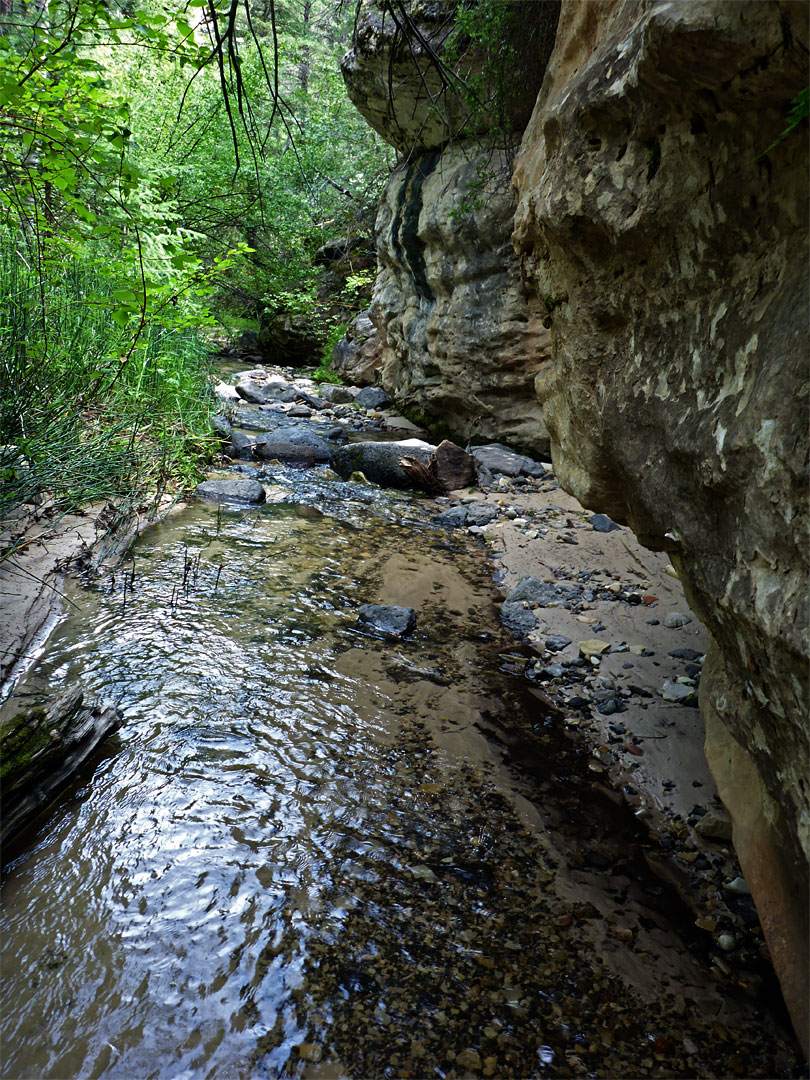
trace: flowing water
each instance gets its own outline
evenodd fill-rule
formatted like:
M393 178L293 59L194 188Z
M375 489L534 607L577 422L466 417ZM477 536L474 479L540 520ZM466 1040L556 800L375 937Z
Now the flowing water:
M497 666L509 643L498 626L488 560L472 540L429 527L425 500L277 469L267 505L257 510L198 503L144 534L124 572L73 591L74 604L21 690L79 682L87 692L118 702L124 723L92 770L40 819L6 869L3 918L2 1073L3 1077L204 1078L306 1076L776 1075L785 1065L777 1039L759 1030L741 1039L712 1017L683 1014L677 975L660 1001L660 979L646 998L629 987L593 945L599 905L626 871L628 835L611 849L604 807L587 819L583 836L602 838L602 848L550 839L548 821L575 821L585 806L570 755L554 758L548 712ZM416 632L406 641L382 641L359 631L356 609L365 602L408 603L420 613ZM526 798L532 787L508 770L508 745L568 802L542 810ZM654 934L674 934L652 895L644 894Z

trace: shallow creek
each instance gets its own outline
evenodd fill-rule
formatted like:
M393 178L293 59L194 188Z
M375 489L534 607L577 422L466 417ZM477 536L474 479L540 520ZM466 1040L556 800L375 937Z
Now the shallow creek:
M119 704L125 723L94 768L36 824L6 867L3 916L2 1069L3 1077L240 1078L288 1075L331 1077L789 1075L792 1051L750 1001L713 982L660 886L642 871L632 818L601 797L547 708L497 665L511 643L498 625L489 561L473 539L431 528L428 501L278 468L268 472L269 503L258 510L197 503L146 533L117 577L73 590L73 603L21 690L72 682ZM357 607L366 602L406 603L419 611L413 637L392 643L365 635L356 626Z

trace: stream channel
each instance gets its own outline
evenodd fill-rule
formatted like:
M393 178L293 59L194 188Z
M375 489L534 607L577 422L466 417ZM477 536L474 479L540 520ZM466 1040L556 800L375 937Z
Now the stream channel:
M697 986L687 945L672 925L663 887L642 870L633 818L594 793L585 763L526 684L498 668L512 641L499 623L490 561L478 540L431 526L431 499L336 480L326 471L269 466L261 470L269 501L258 509L198 501L143 534L119 574L72 588L70 607L20 691L71 684L119 704L124 723L95 764L29 831L5 868L2 944L2 1077L121 1078L339 1077L788 1075L784 1044L745 1002L722 1005ZM626 934L604 935L605 912L619 880L658 947L634 959L643 975L628 980ZM415 633L399 641L375 639L357 624L357 608L368 602L407 603L419 611Z

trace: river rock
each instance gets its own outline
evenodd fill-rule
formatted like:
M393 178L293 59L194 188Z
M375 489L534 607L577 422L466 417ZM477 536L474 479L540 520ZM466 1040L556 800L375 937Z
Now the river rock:
M542 606L557 600L554 584L544 582L533 576L525 576L507 596L501 608L501 619L510 628L524 632L532 631L536 625L536 618L532 606Z
M499 514L499 507L483 502L472 502L466 505L467 515L467 525L484 526L495 520Z
M327 441L307 427L289 426L282 425L256 439L255 446L255 453L262 458L268 459L281 456L277 451L279 447L287 447L294 456L298 455L298 460L303 460L302 451L307 450L312 456L312 460L321 463L331 463L333 450Z
M375 386L366 386L357 393L354 399L354 403L365 410L379 410L385 408L391 404L391 400L387 393L381 387Z
M542 464L516 452L501 444L495 443L486 445L472 447L471 453L479 467L486 469L493 474L500 474L511 477L516 477L520 475L535 476L542 476L545 470Z
M201 482L195 489L195 493L198 497L219 502L239 502L257 505L266 502L266 492L262 485L255 480L240 478L229 478Z
M590 517L590 522L593 530L602 533L607 533L618 530L620 527L610 518L604 514L595 514Z
M460 447L448 440L443 440L437 447L434 455L433 470L438 480L447 492L470 486L475 482L475 465L474 458Z
M254 404L263 404L283 402L294 402L296 395L295 388L290 384L280 380L261 378L254 373L240 379L235 388L240 398Z
M358 613L358 620L364 629L371 631L380 636L391 638L398 638L410 633L416 627L416 613L413 608L402 606L368 604L361 607Z
M326 402L333 404L349 404L353 402L358 392L356 388L349 386L345 386L330 384L324 384L319 391L321 398Z
M425 466L429 466L435 447L421 440L412 439L396 442L362 442L352 443L340 448L335 452L332 464L336 471L346 479L355 471L362 472L370 481L384 487L407 488L412 486L411 479L399 464L399 460L406 456L416 458Z
M562 485L585 505L631 527L648 547L669 552L696 615L712 634L700 692L710 764L735 819L735 841L799 1037L808 1050L808 858L810 854L810 765L807 752L808 640L807 358L808 146L805 126L781 140L790 103L807 86L808 8L805 4L685 0L676 4L620 0L610 4L563 3L554 52L516 164L517 210L513 237L530 295L547 306L554 329L554 355L536 383L553 443L555 472Z
M120 727L121 715L114 706L85 700L81 687L72 686L51 700L33 706L27 698L25 705L17 697L5 702L0 713L0 746L2 750L0 770L2 781L0 843L4 844L26 826L75 776L104 740Z
M246 433L232 429L230 439L233 456L239 459L245 459L251 457L253 448L256 441L255 437L246 434Z
M458 528L463 527L467 524L468 516L467 506L462 505L451 507L435 516L432 520L434 524L450 528Z
M227 418L220 414L215 414L211 419L211 426L214 433L222 437L223 440L229 440L231 433L231 425Z

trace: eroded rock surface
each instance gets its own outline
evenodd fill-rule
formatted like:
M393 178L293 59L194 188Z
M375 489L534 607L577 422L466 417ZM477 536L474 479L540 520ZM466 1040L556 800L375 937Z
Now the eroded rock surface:
M670 552L694 608L714 637L700 693L712 741L718 724L750 763L746 783L763 814L740 821L746 795L729 796L740 857L755 896L798 1034L807 1035L807 896L808 811L807 441L807 127L776 145L790 102L807 82L808 7L800 4L699 2L645 4L624 0L611 4L564 4L554 54L514 173L519 196L515 242L533 299L553 314L554 359L537 379L557 476L584 505L629 525L648 547Z
M383 16L379 5L370 0L361 5L353 47L342 63L349 96L374 129L407 156L392 175L380 207L376 227L379 269L370 314L382 340L382 384L405 412L462 442L500 439L536 456L548 451L548 437L532 389L534 377L549 353L550 337L539 302L527 298L510 242L515 207L509 155L481 132L490 121L468 117L469 103L437 69L435 57L465 77L480 69L481 60L472 50L459 59L444 47L453 28L455 5L411 2L403 5L398 17ZM525 33L537 34L538 42L556 19L557 6L526 5ZM519 97L539 87L545 65L542 53L533 55ZM506 126L517 121L521 106L517 99Z

